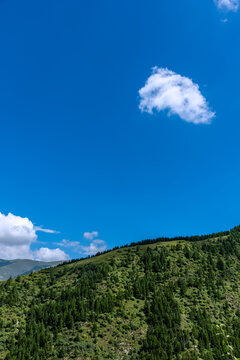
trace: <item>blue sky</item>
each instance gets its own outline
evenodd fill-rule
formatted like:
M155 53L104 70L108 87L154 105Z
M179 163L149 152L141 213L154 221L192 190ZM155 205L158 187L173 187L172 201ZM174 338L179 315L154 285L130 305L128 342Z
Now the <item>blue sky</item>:
M48 259L48 255L40 257L39 249L58 249L71 257L78 257L101 249L154 237L207 233L228 229L240 223L240 172L239 159L240 155L239 136L240 52L239 41L240 21L237 1L222 0L217 2L206 0L195 2L191 0L109 1L32 1L0 0L0 103L1 139L0 143L1 161L0 186L1 214L11 213L22 218L28 218L34 227L28 242L28 252L11 252L11 257L31 256L35 258ZM160 109L152 108L152 114L139 108L141 97L139 93L151 75L153 67L167 69L180 78L180 90L188 78L191 82L190 91L198 91L199 101L205 101L205 114L216 113L207 123L197 124L166 106ZM0 223L0 243L7 248L2 257L17 246L18 237L11 243L11 231L15 220L2 217L3 230ZM58 232L54 233L39 231L39 226Z

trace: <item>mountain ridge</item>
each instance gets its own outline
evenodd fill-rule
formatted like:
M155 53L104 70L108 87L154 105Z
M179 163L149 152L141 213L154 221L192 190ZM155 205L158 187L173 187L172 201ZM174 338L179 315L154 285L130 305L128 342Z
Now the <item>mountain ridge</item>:
M24 275L29 273L33 271L37 271L47 267L57 266L59 264L63 261L46 262L28 259L18 259L10 260L0 259L0 281L2 281L6 280L11 277L15 278L18 276Z

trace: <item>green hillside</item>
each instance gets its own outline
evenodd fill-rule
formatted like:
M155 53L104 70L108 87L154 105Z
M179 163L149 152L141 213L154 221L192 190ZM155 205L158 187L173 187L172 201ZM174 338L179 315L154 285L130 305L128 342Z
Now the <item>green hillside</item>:
M0 359L14 360L77 359L132 359L153 360L163 359L190 360L235 359L240 356L240 300L239 296L240 276L240 229L238 226L229 232L200 237L176 238L171 241L160 239L120 248L95 257L60 265L54 268L46 269L12 280L0 283Z
M33 271L36 271L44 268L49 267L55 266L63 262L58 261L52 262L44 262L25 259L24 260L20 259L14 260L4 260L0 259L0 281L6 280L10 278L10 277L14 278L20 275L24 275L29 273Z

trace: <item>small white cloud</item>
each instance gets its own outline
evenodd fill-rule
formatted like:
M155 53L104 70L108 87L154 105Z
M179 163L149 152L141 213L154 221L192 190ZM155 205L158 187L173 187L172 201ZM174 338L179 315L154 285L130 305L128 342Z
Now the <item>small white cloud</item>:
M103 246L105 243L105 241L100 239L97 239L93 241L95 245L99 245Z
M78 241L72 241L65 239L64 238L61 242L55 243L56 245L64 247L76 247L80 245L80 242Z
M47 233L54 234L58 234L61 232L49 229L46 229L41 226L36 226L34 227L35 231L37 231Z
M79 246L79 250L85 255L95 255L96 253L105 251L107 248L105 241L98 239L96 239L92 241L89 246Z
M230 11L234 11L236 12L239 8L239 0L214 0L214 1L218 8L223 10Z
M140 100L139 108L140 108L142 112L147 112L152 114L155 109L158 112L168 110L168 115L178 115L183 120L196 124L209 124L214 116L216 114L209 109L209 108L206 100L199 90L199 86L193 83L192 79L187 78L165 68L160 68L154 67L152 74L147 80L145 86L139 90Z
M92 231L94 232L84 232L83 236L85 239L92 240L97 237L98 237L98 232L96 231Z
M68 260L69 258L69 257L65 252L58 248L57 249L41 248L34 252L34 256L35 260L48 262L55 261Z

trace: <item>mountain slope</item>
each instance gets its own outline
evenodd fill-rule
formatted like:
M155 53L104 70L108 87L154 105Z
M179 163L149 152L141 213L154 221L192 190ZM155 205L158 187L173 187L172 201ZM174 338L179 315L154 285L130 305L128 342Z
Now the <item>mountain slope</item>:
M55 268L45 269L35 273L2 283L0 287L0 358L9 360L80 359L199 359L209 360L216 359L234 359L234 356L240 356L240 302L239 298L240 274L240 237L239 228L235 228L229 233L215 234L210 237L181 239L165 242L148 242L148 244L121 248L92 258L61 265Z
M44 262L25 259L24 260L20 259L14 260L4 260L0 259L0 281L6 280L11 277L14 278L20 275L22 275L48 267L49 267L55 266L63 262L58 261L52 262Z

